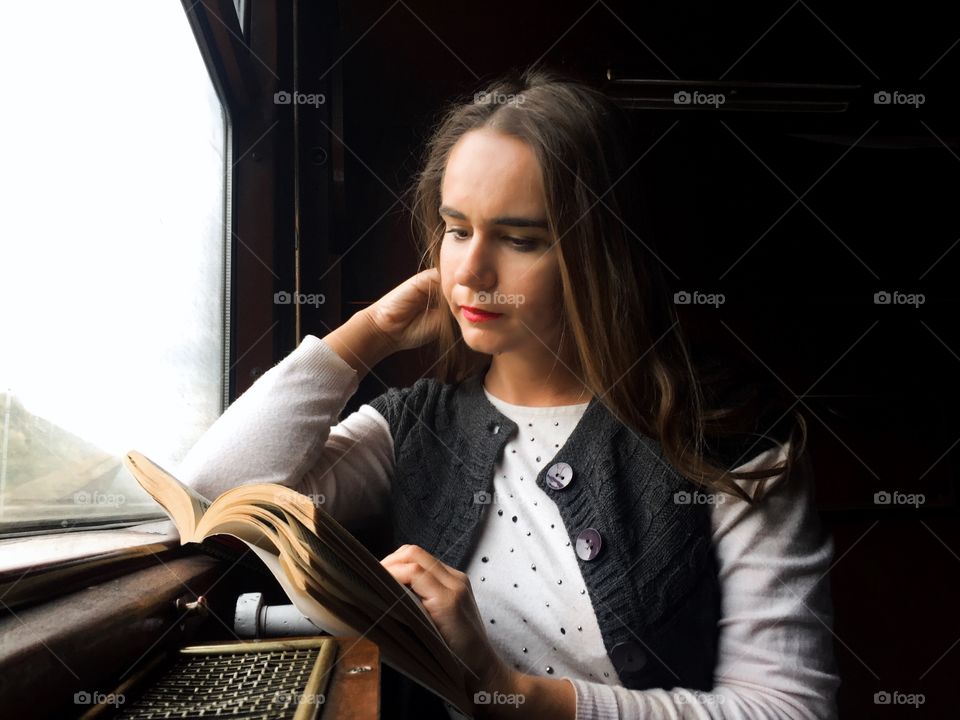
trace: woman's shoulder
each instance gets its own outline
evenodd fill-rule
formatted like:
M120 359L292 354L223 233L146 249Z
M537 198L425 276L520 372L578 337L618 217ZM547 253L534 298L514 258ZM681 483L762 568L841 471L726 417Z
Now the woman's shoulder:
M435 378L423 377L407 386L392 386L371 400L367 404L379 412L390 422L400 417L406 409L412 411L425 402L427 398L436 394L440 388L440 384Z
M788 438L782 442L772 442L763 449L749 453L731 467L731 472L744 473L763 471L770 473L758 484L758 479L737 478L733 481L755 500L755 509L760 508L761 513L783 512L770 508L785 505L795 510L813 500L815 490L813 464L807 447L796 447L796 438ZM743 504L743 500L725 495L726 509L731 511Z
M389 388L366 404L382 415L390 425L395 435L412 422L424 422L430 425L443 424L443 418L452 417L460 389L474 382L475 377L456 383L448 383L434 377L421 377L408 386L394 387Z

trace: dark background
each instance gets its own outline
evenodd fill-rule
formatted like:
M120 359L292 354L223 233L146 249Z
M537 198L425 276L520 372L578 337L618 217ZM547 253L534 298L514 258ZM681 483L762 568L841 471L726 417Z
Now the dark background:
M956 105L960 28L956 12L934 3L877 7L874 3L776 2L747 6L699 3L433 3L429 2L251 3L232 37L206 14L197 25L235 53L221 62L235 127L234 287L232 384L234 397L308 333L321 336L419 270L403 196L418 166L424 141L445 102L471 96L496 75L538 60L607 89L627 107L640 91L608 77L703 83L795 83L844 87L799 90L800 95L834 97L829 113L694 109L653 102L630 111L641 159L634 167L652 200L640 235L662 258L671 289L724 293L722 308L679 306L684 326L696 345L719 353L759 386L784 391L809 421L818 505L836 544L830 577L835 605L834 639L843 682L840 691L841 717L951 717L958 705L952 684L960 669L957 502L959 424L954 411L960 355L957 327L960 160ZM431 362L422 351L393 355L367 375L345 413L393 386L408 386ZM293 289L299 255L301 292L326 294L324 306L302 308L298 336L293 307L272 304L273 292ZM327 96L320 108L273 105L273 92L293 89ZM926 95L919 109L874 105L873 93L884 90ZM874 492L924 493L926 502L918 509L877 505ZM874 304L874 293L885 290L924 294L920 308ZM925 694L921 709L873 704L878 691Z

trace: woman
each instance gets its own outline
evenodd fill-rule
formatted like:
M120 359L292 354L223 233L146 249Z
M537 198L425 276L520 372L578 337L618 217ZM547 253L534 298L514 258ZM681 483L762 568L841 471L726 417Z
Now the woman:
M397 549L381 561L394 577L414 590L462 664L479 716L541 718L834 718L837 678L830 637L831 609L827 574L834 548L816 520L801 416L784 443L771 440L765 418L718 406L719 396L691 361L654 254L632 228L638 206L630 179L624 122L606 96L581 84L535 68L451 107L433 134L414 194L414 217L426 268L320 340L311 336L238 399L192 449L179 471L199 491L215 497L230 483L273 481L325 496L326 509L348 527L389 515ZM437 348L436 375L384 393L331 428L366 372L390 353L434 342Z

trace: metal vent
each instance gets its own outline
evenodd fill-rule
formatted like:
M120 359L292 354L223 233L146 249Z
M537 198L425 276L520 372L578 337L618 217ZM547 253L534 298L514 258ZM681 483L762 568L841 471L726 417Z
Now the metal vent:
M114 717L140 720L204 718L259 718L272 720L286 718L298 720L319 717L325 699L324 694L336 653L336 641L330 638L310 638L281 641L217 644L183 648L174 664L132 701L123 705Z

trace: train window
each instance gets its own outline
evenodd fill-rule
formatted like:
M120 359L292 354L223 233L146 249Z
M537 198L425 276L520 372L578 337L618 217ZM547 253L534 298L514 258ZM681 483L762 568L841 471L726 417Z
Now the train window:
M164 1L99 0L86 3L60 2L52 13L46 4L21 3L6 13L9 32L0 48L0 74L5 96L17 100L5 115L6 150L0 173L5 210L0 219L0 514L0 536L113 525L156 517L159 509L128 474L119 457L133 446L173 463L182 456L224 409L227 336L226 307L228 252L228 116L211 80L182 5Z

